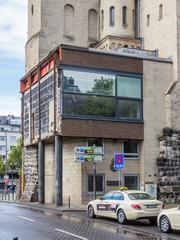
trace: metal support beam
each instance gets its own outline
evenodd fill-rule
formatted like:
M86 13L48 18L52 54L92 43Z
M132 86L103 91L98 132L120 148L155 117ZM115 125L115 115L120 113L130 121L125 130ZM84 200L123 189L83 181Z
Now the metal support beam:
M138 38L140 37L140 0L135 0L135 37Z
M43 142L41 141L39 141L38 146L38 168L39 184L38 199L39 203L42 203L43 204L45 200L45 147Z
M62 206L63 204L63 199L62 194L63 196L62 179L62 161L62 138L59 136L55 136L55 202L56 206Z

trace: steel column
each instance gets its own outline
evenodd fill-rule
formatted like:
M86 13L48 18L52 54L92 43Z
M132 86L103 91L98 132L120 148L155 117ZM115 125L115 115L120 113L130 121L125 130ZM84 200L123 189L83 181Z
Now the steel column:
M62 166L63 168L62 159L62 139L61 137L56 135L55 138L55 202L56 206L62 206L63 204L63 199L62 195L63 195L62 176Z
M38 195L38 199L39 203L42 203L43 204L45 200L45 147L43 142L41 141L39 141L38 146L38 170L39 182L38 189L39 187Z

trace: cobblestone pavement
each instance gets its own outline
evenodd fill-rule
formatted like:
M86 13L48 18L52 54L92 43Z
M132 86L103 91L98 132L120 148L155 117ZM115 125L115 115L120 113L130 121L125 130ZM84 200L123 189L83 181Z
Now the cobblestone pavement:
M20 240L74 240L78 239L83 240L117 240L115 239L124 240L130 239L133 240L165 240L167 239L172 240L176 240L180 239L180 233L175 233L168 235L162 235L157 227L148 226L148 222L143 221L139 222L133 222L129 225L123 226L119 225L115 220L111 220L102 218L90 219L86 217L85 213L72 212L66 213L57 213L56 211L46 210L34 210L10 204L0 202L0 240L12 240L16 237Z

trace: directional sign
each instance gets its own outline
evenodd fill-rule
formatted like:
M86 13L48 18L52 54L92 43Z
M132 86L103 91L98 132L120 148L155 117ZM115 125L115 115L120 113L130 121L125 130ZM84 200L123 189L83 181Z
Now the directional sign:
M114 168L115 170L119 170L124 169L124 154L121 154L118 153L114 154Z
M83 146L79 146L81 147L76 147L74 148L74 152L77 154L82 154L80 155L84 154L88 154L92 155L95 154L95 155L97 154L102 155L103 153L102 147L93 147Z
M81 163L86 162L94 162L92 161L97 162L102 162L103 158L102 155L88 155L86 154L82 155L76 154L76 162L83 162Z

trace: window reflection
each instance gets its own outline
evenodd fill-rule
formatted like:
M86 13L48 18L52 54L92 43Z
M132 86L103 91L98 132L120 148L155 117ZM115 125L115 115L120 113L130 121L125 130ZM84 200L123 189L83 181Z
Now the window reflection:
M103 74L99 73L87 72L80 71L64 70L64 91L69 92L85 93L90 94L106 95L110 96L114 96L115 94L115 76L113 75Z
M141 98L141 79L139 78L123 76L118 76L117 79L117 95L123 97L140 98Z
M92 116L111 117L115 117L115 101L113 98L107 97L101 97L85 95L80 95L64 94L64 113L73 116L73 115L80 116Z
M63 69L63 114L75 117L82 117L80 116L88 117L111 118L115 120L124 120L141 121L143 116L142 111L142 82L141 77L131 75L131 76L126 75L113 72L112 73L89 69L76 68L70 69Z
M137 101L127 100L120 99L122 100L119 100L118 108L119 112L119 118L124 119L139 119L143 118L141 116L141 102Z

